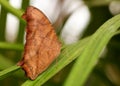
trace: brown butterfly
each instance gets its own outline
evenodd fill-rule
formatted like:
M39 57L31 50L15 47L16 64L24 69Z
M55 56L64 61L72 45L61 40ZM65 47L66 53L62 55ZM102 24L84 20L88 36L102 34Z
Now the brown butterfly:
M37 76L48 68L48 67L55 59L60 53L61 44L58 39L54 30L54 29L51 24L47 17L39 10L36 8L32 6L29 6L26 11L23 15L22 18L23 18L27 21L26 34L27 32L26 37L26 43L24 47L24 52L23 59L17 64L22 67L25 72L27 76L28 77L32 80L34 80Z

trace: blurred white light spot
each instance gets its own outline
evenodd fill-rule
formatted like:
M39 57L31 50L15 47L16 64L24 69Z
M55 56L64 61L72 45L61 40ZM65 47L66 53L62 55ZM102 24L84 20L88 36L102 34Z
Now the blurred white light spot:
M119 14L120 12L120 1L112 1L109 6L110 12L114 15Z
M30 5L31 5L38 8L39 9L47 16L52 23L57 19L57 16L59 11L55 11L56 8L57 0L51 0L53 1L49 0L32 0L30 1Z
M83 31L88 24L90 19L90 13L87 7L85 6L86 5L82 6L73 13L68 20L65 25L62 32L61 36L67 45L68 44L73 43L79 40L80 36L81 36Z
M21 6L22 0L11 0L9 1L12 6L16 8L21 8Z
M7 17L6 28L6 40L10 42L14 42L15 41L18 29L19 23L18 19L16 17L9 13Z
M83 5L84 5L83 1L77 0L65 0L65 2L63 6L64 9L67 14L68 12L68 14L72 12Z

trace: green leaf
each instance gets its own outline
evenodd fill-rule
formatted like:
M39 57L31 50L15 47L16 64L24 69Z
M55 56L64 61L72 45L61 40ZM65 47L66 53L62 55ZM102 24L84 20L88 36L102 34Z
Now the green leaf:
M2 71L0 71L0 80L5 78L12 74L12 73L20 68L21 67L16 65L11 67L10 67Z
M4 42L0 42L0 49L4 49L13 50L21 50L19 51L23 50L23 45L21 44L10 43Z
M23 43L24 37L25 27L25 23L24 25L21 21L19 24L19 28L18 31L19 29L18 33L19 31L17 38L17 42L19 43ZM31 0L23 0L22 3L22 4L21 8L25 10L29 5L29 1Z
M1 13L0 16L0 41L5 41L5 28L7 15L8 12L2 7L1 6L0 13Z
M91 38L87 44L85 48L81 54L78 58L71 71L69 76L64 85L65 86L83 86L83 85L88 77L90 73L96 64L96 63L98 60L101 53L101 52L107 44L110 39L115 35L117 30L120 26L120 15L118 15L114 17L109 20L104 24L93 34Z
M13 65L14 63L0 54L0 70L2 70L9 67Z

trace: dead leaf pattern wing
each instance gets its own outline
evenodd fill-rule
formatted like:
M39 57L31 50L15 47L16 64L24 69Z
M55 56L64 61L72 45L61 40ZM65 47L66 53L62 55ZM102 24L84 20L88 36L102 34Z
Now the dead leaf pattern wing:
M23 59L19 62L21 67L25 70L27 77L28 77L32 80L33 80L49 66L55 59L59 54L60 53L60 49L61 45L60 42L59 42L53 27L52 26L50 22L47 18L41 11L34 7L30 6L29 6L26 11L23 15L22 17L27 21L26 34L26 43L24 48L24 52Z

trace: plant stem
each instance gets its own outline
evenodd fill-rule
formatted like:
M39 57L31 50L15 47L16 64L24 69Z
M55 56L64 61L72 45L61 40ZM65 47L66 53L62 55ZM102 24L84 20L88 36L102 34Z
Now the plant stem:
M14 71L18 71L16 70L20 69L20 66L15 65L15 66L10 67L0 72L0 80L4 79L5 78L10 75L12 75L10 74Z
M16 9L9 4L7 0L0 0L0 4L9 12L13 14L20 19L21 22L25 23L25 22L21 17L21 16L23 13L23 11L21 10Z

